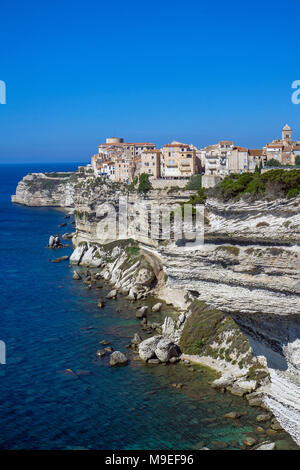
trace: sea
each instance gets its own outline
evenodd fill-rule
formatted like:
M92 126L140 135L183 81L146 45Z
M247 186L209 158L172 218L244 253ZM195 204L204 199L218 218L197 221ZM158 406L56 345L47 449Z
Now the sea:
M275 441L279 449L298 448L286 433L278 433L270 438L267 433L268 426L257 422L256 417L263 410L249 407L246 400L227 393L222 394L212 389L209 383L217 377L214 371L198 366L191 368L181 364L164 366L160 365L149 366L134 360L126 346L135 332L140 332L140 323L135 317L135 305L122 298L108 301L101 310L97 308L98 300L111 289L104 282L102 288L89 290L85 284L72 279L73 271L68 262L52 263L54 257L71 254L72 246L54 252L47 248L49 236L73 231L73 226L63 211L53 208L33 208L11 203L10 195L14 194L18 182L29 172L52 171L74 171L78 164L54 164L0 165L0 339L6 347L6 363L0 365L0 449L31 449L180 450L200 449L205 446L211 449L239 449L244 447L243 440L248 436L253 436L260 442L267 440ZM127 353L131 362L125 367L113 368L109 367L109 354L99 360L96 354L102 340L106 340L114 349ZM238 420L223 419L224 413L239 411L244 415ZM183 383L182 389L175 389L173 383ZM264 428L263 432L256 431L258 425ZM69 226L61 228L60 224L66 222Z

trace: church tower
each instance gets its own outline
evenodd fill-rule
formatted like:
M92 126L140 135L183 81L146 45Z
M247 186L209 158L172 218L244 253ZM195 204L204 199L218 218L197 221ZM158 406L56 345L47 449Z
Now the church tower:
M287 124L283 127L282 132L282 140L287 142L288 144L292 144L292 131L289 125Z

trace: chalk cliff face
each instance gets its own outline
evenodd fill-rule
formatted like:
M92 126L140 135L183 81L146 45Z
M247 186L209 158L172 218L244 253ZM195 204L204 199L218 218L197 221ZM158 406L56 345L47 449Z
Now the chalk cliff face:
M189 200L189 194L152 191L145 201L133 194L129 198L129 217L131 221L128 237L136 239L147 252L161 263L167 280L165 286L161 286L159 293L168 300L172 300L179 307L183 307L187 294L231 316L249 340L254 355L265 360L271 376L271 383L265 386L265 401L288 432L300 443L300 294L299 255L300 227L299 198L266 202L247 203L242 201L224 204L216 200L208 200L205 210L205 243L201 246L177 246L174 240L161 242L156 238L149 240L146 235L154 228L151 223L150 208L165 203L174 204ZM99 235L99 226L104 226L112 218L109 204L113 203L117 212L118 194L114 191L107 198L98 194L94 201L80 195L80 203L74 207L79 209L77 221L77 233L74 240L75 244L85 241L103 243L103 234Z
M79 172L58 174L54 177L53 174L37 173L27 174L19 183L16 190L16 194L12 196L12 202L30 206L47 206L69 208L74 206L74 201L75 187L81 179L85 179L85 175Z
M115 240L130 238L138 242L140 247L157 268L160 280L156 284L156 293L184 310L191 300L201 301L233 318L249 342L254 355L267 365L271 378L271 383L264 386L264 400L286 430L300 443L300 262L299 255L300 227L299 198L271 201L222 203L212 199L208 200L205 209L205 244L199 245L189 244L172 236L172 228L170 237L161 237L163 218L158 219L152 214L167 203L174 206L173 217L176 212L176 204L188 201L191 195L185 191L152 190L145 198L133 193L127 193L127 189L119 185L105 184L91 180L77 184L73 194L76 224L76 234L72 240L77 250L72 260L95 267L103 257L96 252L99 247ZM15 201L32 205L41 200L38 195L26 192L20 182ZM121 223L124 212L119 206L120 196L127 200L125 214L130 224L126 227ZM84 245L85 256L80 260L80 254ZM240 358L234 357L237 364Z

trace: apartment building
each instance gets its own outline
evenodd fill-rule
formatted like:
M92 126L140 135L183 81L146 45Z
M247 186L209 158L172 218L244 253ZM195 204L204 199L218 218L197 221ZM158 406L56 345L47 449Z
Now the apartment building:
M115 163L111 161L107 161L105 162L99 162L96 166L97 175L99 176L106 177L110 178L111 180L115 180Z
M155 178L156 179L160 178L161 174L161 151L158 149L147 149L149 150L145 150L141 153L140 162L139 172L140 174L145 173L149 174L150 176Z
M166 178L178 179L179 178L188 178L196 173L196 153L195 149L188 145L178 142L172 142L171 144L167 144L162 148L161 157L161 162L160 169L161 177Z
M231 157L234 144L232 141L221 141L217 144L208 146L202 149L201 156L202 163L205 168L205 173L211 175L221 176L225 176L229 171L229 161Z

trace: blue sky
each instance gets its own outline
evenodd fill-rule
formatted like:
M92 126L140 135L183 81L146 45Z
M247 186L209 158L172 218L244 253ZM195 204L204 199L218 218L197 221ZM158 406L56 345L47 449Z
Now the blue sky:
M280 136L281 127L288 121L294 131L294 137L300 140L300 105L291 104L292 82L300 78L299 61L299 23L300 5L298 1L210 1L127 1L103 2L99 0L72 1L68 0L0 0L0 80L5 80L7 87L7 105L0 105L0 162L69 161L87 161L106 136L119 136L128 141L150 141L160 146L174 139L201 146L214 143L221 139L231 139L241 146L256 147Z

